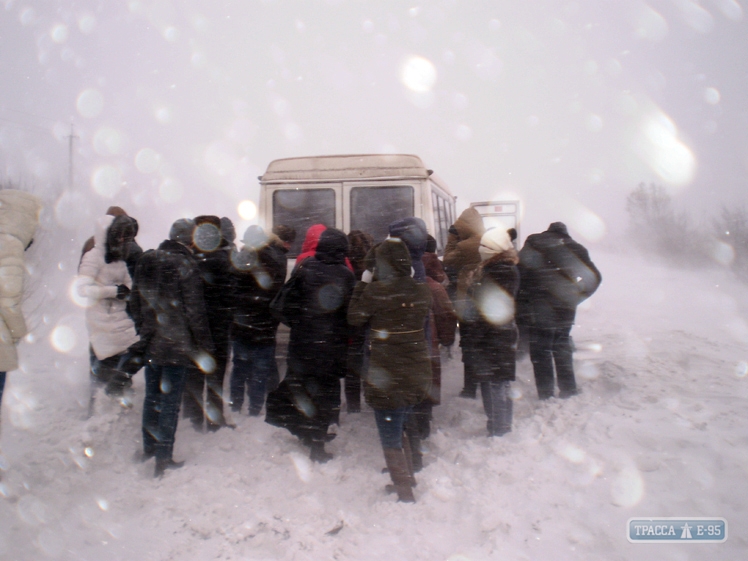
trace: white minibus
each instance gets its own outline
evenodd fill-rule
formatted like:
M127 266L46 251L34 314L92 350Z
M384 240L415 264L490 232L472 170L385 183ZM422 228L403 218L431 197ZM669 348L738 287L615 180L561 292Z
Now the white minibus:
M437 252L441 255L446 244L449 226L455 221L455 198L445 183L426 167L418 156L397 154L372 154L368 155L337 155L289 158L272 161L260 179L259 214L268 232L276 225L282 224L295 228L297 235L288 255L291 260L298 255L308 228L319 223L348 232L360 230L371 235L377 243L388 237L388 224L405 217L418 217L425 221L428 231L437 240Z

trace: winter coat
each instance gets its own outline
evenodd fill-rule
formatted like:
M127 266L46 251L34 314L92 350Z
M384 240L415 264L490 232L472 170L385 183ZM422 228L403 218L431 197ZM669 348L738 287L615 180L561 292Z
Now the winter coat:
M227 348L229 339L229 331L233 318L233 310L232 287L233 283L230 248L225 246L209 252L199 252L194 255L203 283L203 293L208 323L211 333L211 337L216 347Z
M288 297L286 316L290 318L289 366L294 372L326 377L331 375L339 378L345 376L345 362L349 332L346 315L355 280L353 273L345 266L345 257L348 245L347 237L340 230L328 229L321 234L314 258L306 258L294 274L298 277L298 291Z
M3 188L0 192L0 372L15 370L18 366L16 343L28 333L21 307L23 296L24 272L24 252L32 239L38 223L41 204L37 197L21 191Z
M458 235L450 232L444 254L443 263L445 268L449 268L457 274L457 281L455 305L456 311L461 318L469 283L468 278L481 262L481 258L478 250L481 238L485 230L481 216L476 209L471 207L464 211L453 225Z
M486 260L474 271L468 291L469 306L463 322L470 324L469 339L465 341L463 352L471 353L476 382L489 381L498 382L515 380L515 360L518 332L515 321L515 299L520 283L520 279L517 267L518 257L515 249L509 249Z
M285 249L276 237L272 236L269 242L257 251L250 247L245 247L238 252L234 260L235 266L232 275L232 284L231 295L234 308L231 334L232 338L250 345L269 345L274 343L278 324L270 312L270 303L284 284L286 273L286 264Z
M344 265L348 243L346 235L337 229L326 229L320 237L315 256L307 258L293 274L289 281L291 290L284 302L283 317L289 319L291 329L288 356L288 370L279 387L268 395L266 406L266 422L285 428L301 438L322 439L333 416L333 411L340 406L340 379L346 375L347 346L349 331L346 320L346 312L354 284L354 274Z
M422 259L427 277L430 277L438 283L442 285L448 280L444 270L444 267L441 261L438 257L436 253L425 252Z
M583 246L572 239L563 223L558 222L551 224L547 231L529 236L519 254L521 283L518 298L518 320L524 324L554 327L573 325L577 305L593 294L601 284L602 276L590 259L588 252Z
M450 299L444 287L432 278L428 276L427 285L432 295L432 303L428 323L431 327L430 355L432 368L432 386L429 393L429 398L432 404L437 405L441 403L441 362L440 345L450 346L454 343L457 324L457 317Z
M208 324L200 272L191 251L185 246L175 241L165 240L158 249L145 252L137 265L131 307L138 326L146 359L157 365L191 366L195 364L209 372L211 360L206 360L208 355L213 353L214 349Z
M355 326L369 322L371 327L371 354L369 367L365 381L365 400L373 409L390 410L418 404L428 395L432 377L429 347L425 337L424 324L432 301L431 292L426 284L416 282L411 276L411 259L405 244L395 239L386 240L375 249L376 263L375 280L370 283L359 282L356 286L348 312L348 321Z
M123 352L139 340L134 323L127 310L127 301L117 298L119 285L123 285L130 289L133 285L125 260L112 258L108 242L111 227L124 227L127 217L116 217L105 215L97 220L94 237L96 246L83 255L78 272L77 287L79 295L87 299L86 320L91 346L97 358L103 360Z

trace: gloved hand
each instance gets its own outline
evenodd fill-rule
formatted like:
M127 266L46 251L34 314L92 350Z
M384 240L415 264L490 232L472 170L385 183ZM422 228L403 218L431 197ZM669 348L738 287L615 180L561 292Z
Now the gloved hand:
M373 271L366 269L362 275L361 281L365 283L370 283L373 279Z
M129 297L131 292L129 288L125 285L118 285L117 288L117 294L116 298L120 300L129 300Z

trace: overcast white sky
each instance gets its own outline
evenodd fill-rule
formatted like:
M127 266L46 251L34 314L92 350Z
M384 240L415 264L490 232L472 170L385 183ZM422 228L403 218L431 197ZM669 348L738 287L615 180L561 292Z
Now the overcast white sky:
M69 225L116 202L140 219L145 245L159 241L175 218L207 212L237 218L238 202L258 198L257 176L276 158L319 154L397 152L417 154L451 186L461 210L470 202L515 196L524 202L524 235L558 219L568 222L575 236L590 242L617 235L625 225L625 196L642 181L667 185L678 203L702 215L745 201L748 156L748 6L736 0L514 1L289 1L167 0L101 1L0 1L0 161L7 177L65 190L67 179L67 138L72 117L76 132L75 198L69 193L60 201L60 223Z

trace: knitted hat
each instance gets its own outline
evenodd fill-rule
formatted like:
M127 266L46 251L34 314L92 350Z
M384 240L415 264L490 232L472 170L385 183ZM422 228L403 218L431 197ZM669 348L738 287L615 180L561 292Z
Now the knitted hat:
M496 255L513 248L513 244L507 231L501 228L492 228L485 232L481 238L479 249L481 260L486 260Z
M174 223L171 227L169 234L169 239L180 243L188 247L193 244L193 236L195 229L195 224L193 220L188 218L181 218L174 222Z

